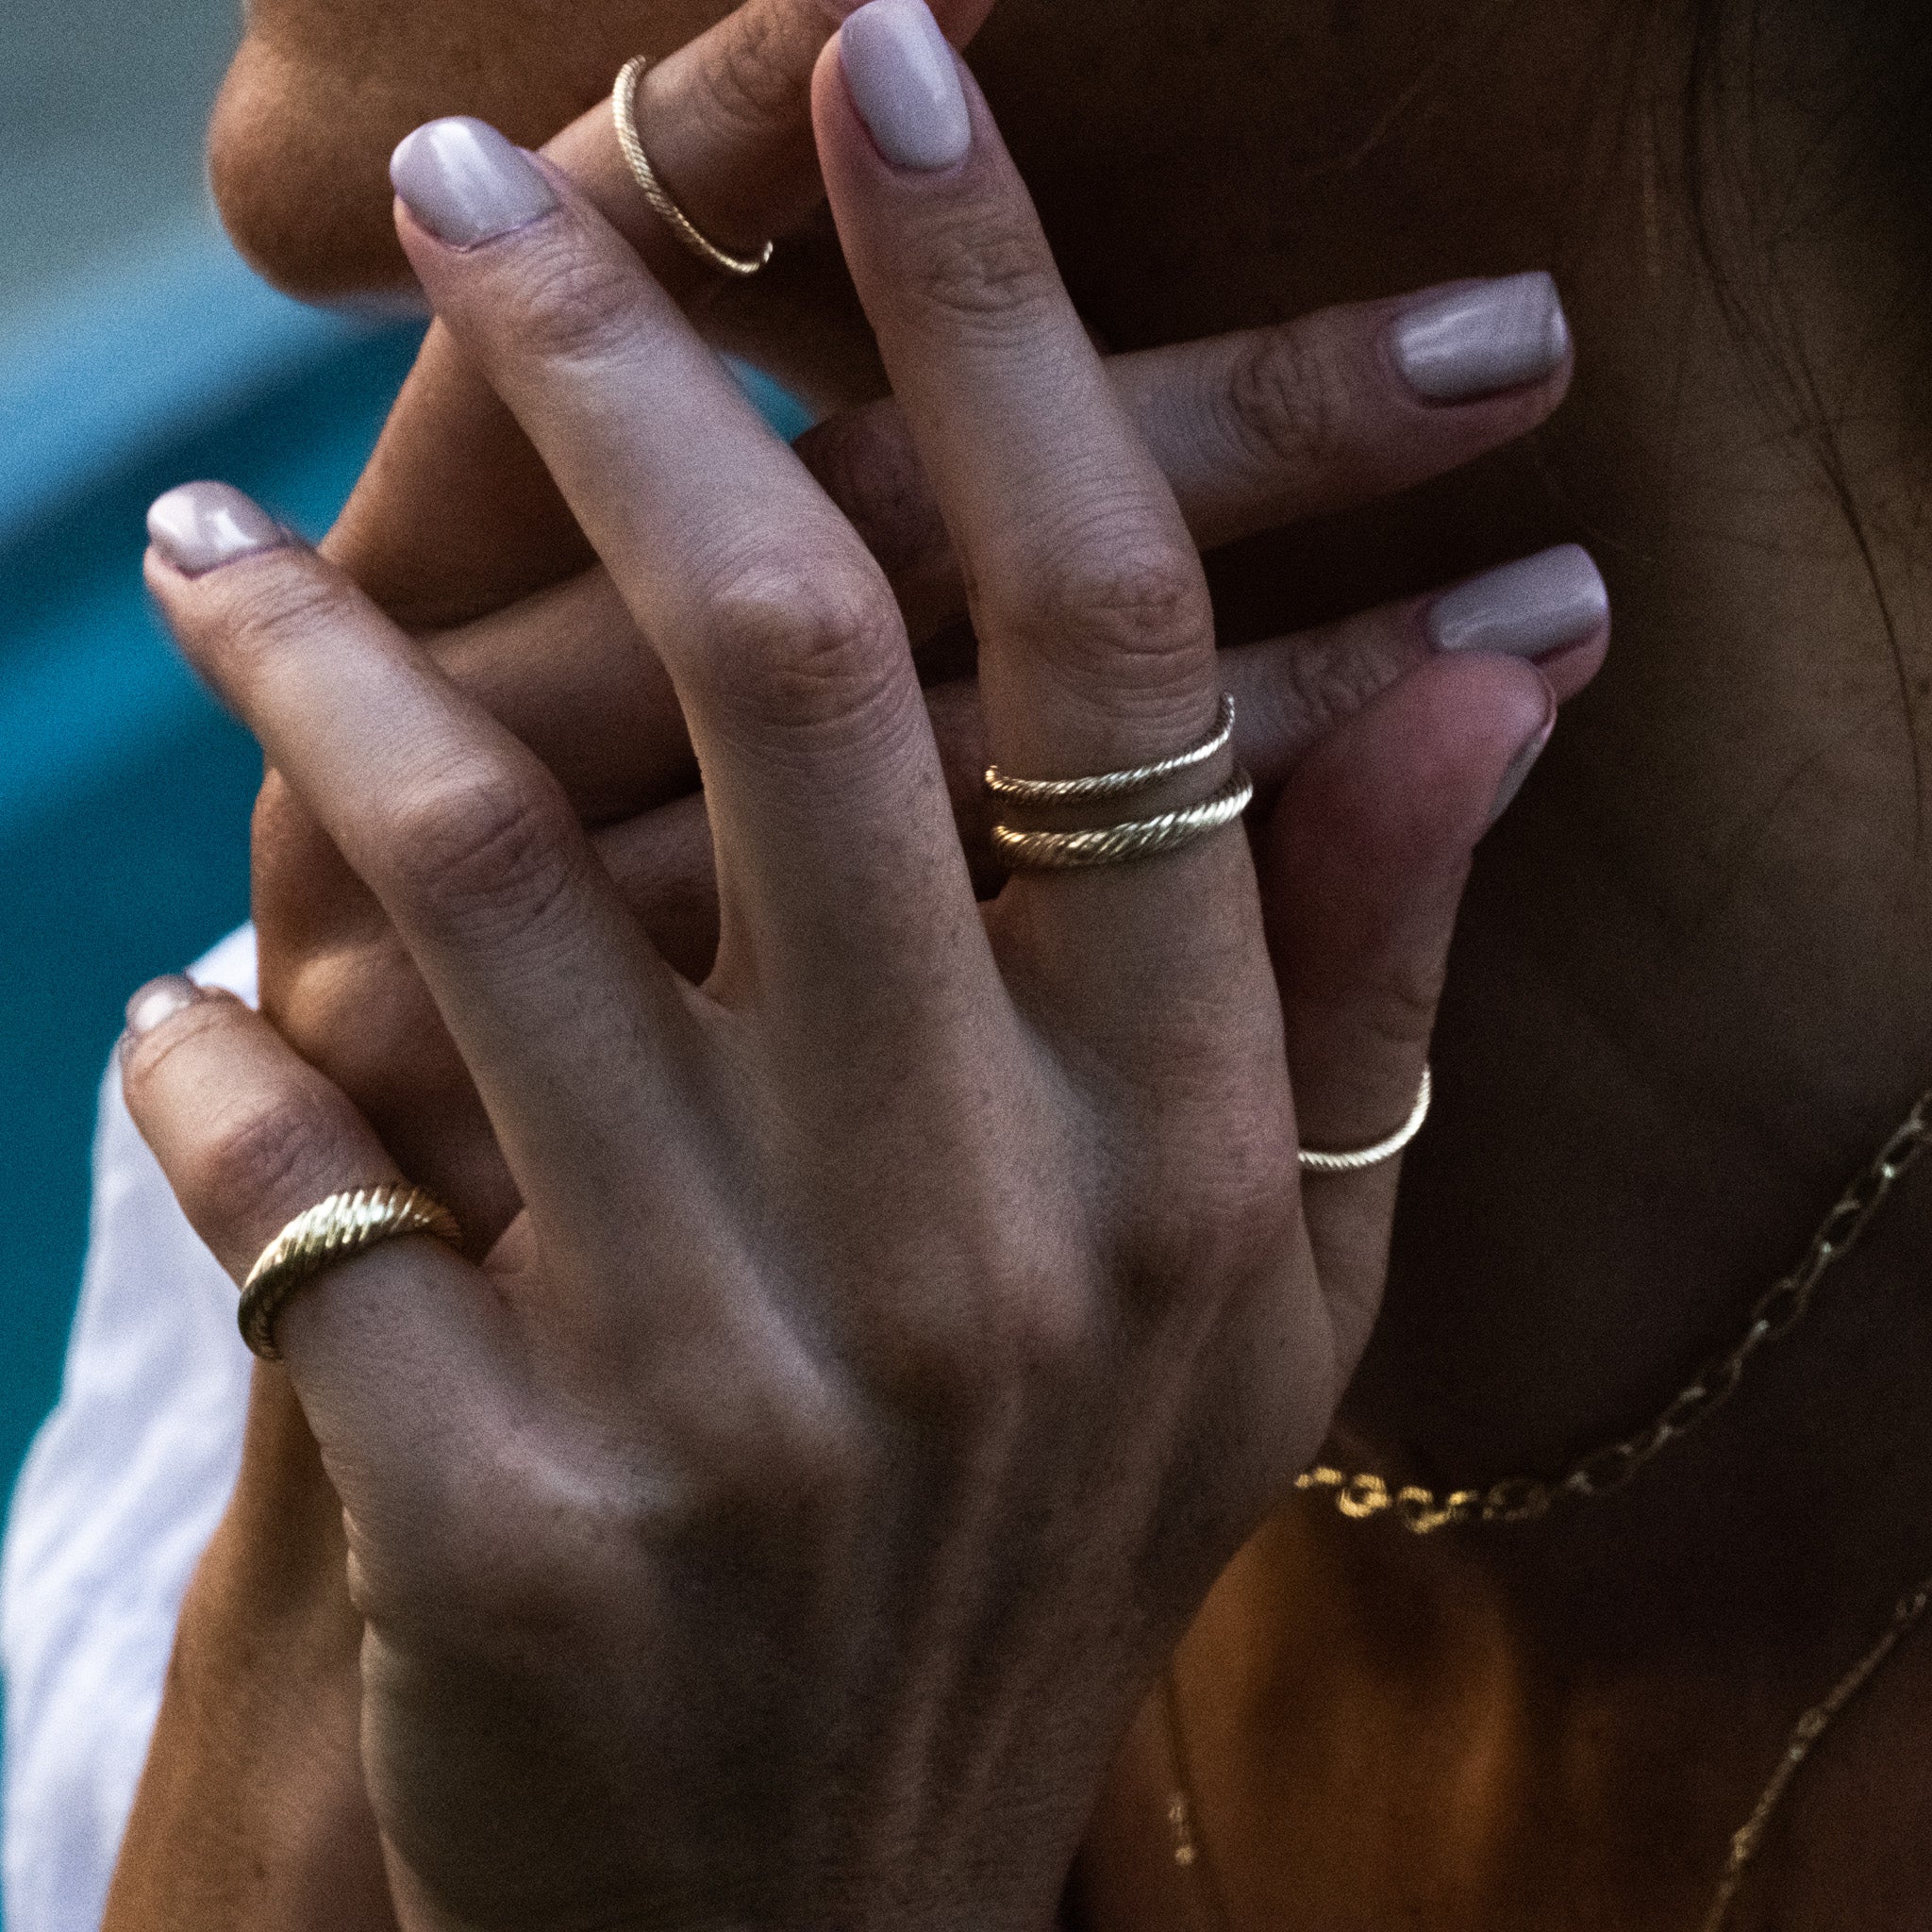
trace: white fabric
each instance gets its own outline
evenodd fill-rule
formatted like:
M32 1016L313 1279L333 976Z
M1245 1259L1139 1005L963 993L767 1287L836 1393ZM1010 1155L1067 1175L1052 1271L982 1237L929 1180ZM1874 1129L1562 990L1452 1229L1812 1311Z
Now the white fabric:
M0 1567L0 1653L6 1675L4 1890L7 1932L95 1932L159 1702L182 1592L230 1494L239 1462L251 1359L235 1328L236 1289L189 1226L127 1113L111 1066L103 1086L94 1152L92 1224L81 1294L58 1407L38 1434L15 1491ZM253 929L242 928L191 969L195 978L255 999L256 961Z

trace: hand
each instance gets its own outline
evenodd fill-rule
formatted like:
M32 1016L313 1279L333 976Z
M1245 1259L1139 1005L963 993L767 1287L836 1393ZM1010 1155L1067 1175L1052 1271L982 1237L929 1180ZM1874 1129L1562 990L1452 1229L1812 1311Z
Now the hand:
M643 941L553 780L317 558L276 547L192 580L157 558L151 579L190 647L395 921L466 1058L526 1208L483 1270L400 1242L341 1270L289 1307L280 1338L347 1513L362 1613L371 1779L408 1920L443 1924L1038 1921L1133 1693L1208 1579L1326 1425L1346 1326L1306 1238L1277 1006L1245 846L1229 833L1135 869L1016 880L980 924L901 629L858 536L755 423L614 237L568 195L558 212L461 255L405 229L425 285L533 434L675 682L708 774L724 907L717 969L694 992ZM858 125L833 59L820 73L820 134L844 242L976 596L989 738L1018 770L1106 767L1191 741L1212 714L1216 672L1197 565L1169 494L1111 402L977 101L967 164L924 176L889 169ZM1459 871L1514 755L1547 725L1548 687L1520 663L1439 660L1357 716L1295 772L1271 844L1291 905L1272 935L1326 1015L1310 1057L1359 1137L1406 1106L1421 1063L1415 992L1444 944ZM131 1045L128 1096L203 1235L239 1270L295 1207L388 1162L354 1109L256 1018L219 998L192 1004ZM1420 741L1450 758L1426 829L1391 775ZM1361 859L1429 843L1438 862L1391 904ZM1323 1184L1335 1200L1376 1198L1376 1177Z
M700 977L716 934L709 835L697 804L649 812L690 792L696 775L671 688L601 569L555 584L585 552L582 535L516 422L439 322L350 508L324 548L394 614L421 627L439 662L551 764L599 839L614 875L674 965ZM1204 550L1281 524L1357 506L1422 482L1537 425L1568 387L1567 356L1536 380L1455 405L1424 400L1404 381L1387 346L1391 325L1417 296L1329 311L1285 326L1112 359L1108 371ZM516 1197L461 1064L390 925L300 802L271 773L256 815L255 888L264 1008L291 1041L356 1099L404 1164L436 1188L488 1243L515 1211ZM737 242L791 225L821 192L804 117L805 77L827 30L827 9L802 0L754 0L647 75L643 118L673 178L708 227ZM932 676L966 612L956 558L897 406L890 400L838 414L801 441L799 453L885 567ZM1228 681L1241 700L1241 751L1266 798L1320 733L1431 655L1419 602L1229 658ZM634 191L601 106L551 144L680 301L743 300L669 237ZM976 694L962 682L935 695L935 723L976 875L988 887ZM1602 659L1601 631L1541 663L1558 700L1583 686ZM958 5L942 17L961 38L988 9Z

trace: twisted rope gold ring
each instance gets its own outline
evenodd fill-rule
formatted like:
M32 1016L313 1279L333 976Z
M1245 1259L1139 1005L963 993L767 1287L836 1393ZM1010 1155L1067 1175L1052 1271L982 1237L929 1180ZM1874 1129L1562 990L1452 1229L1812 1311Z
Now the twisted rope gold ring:
M1408 1119L1396 1132L1375 1144L1354 1152L1327 1153L1303 1148L1297 1156L1303 1172L1330 1174L1357 1173L1376 1167L1395 1158L1416 1138L1427 1117L1432 1100L1432 1072L1425 1062L1417 1097Z
M632 175L650 206L691 253L721 272L742 279L758 274L773 258L774 243L768 239L755 255L740 256L727 251L707 237L665 189L644 151L635 120L637 85L650 63L650 57L640 55L627 61L617 76L611 97L612 116L621 150Z
M272 1334L276 1316L293 1290L327 1268L356 1257L390 1239L425 1232L453 1246L460 1246L461 1234L453 1213L421 1189L396 1183L334 1193L291 1220L259 1255L242 1287L237 1323L250 1350L264 1360L280 1359Z
M1143 791L1167 778L1208 762L1231 743L1235 720L1235 701L1231 695L1223 694L1216 731L1191 749L1148 764L1092 775L1060 779L1028 779L1006 774L996 763L988 767L983 779L991 795L1010 801L1041 805L1065 804L1127 795Z
M1240 818L1254 796L1253 780L1239 768L1214 794L1197 804L1144 819L1127 821L1109 826L1066 831L1031 831L996 824L991 834L995 853L1012 870L1066 870L1129 862L1182 847Z

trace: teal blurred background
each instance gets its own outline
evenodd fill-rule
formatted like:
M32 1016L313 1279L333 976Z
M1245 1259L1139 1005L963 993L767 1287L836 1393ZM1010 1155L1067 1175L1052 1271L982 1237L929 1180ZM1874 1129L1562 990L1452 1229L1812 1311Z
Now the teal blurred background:
M232 0L72 0L9 16L0 83L0 1468L9 1488L32 1431L54 1399L86 1235L89 1147L98 1084L127 992L147 976L184 965L246 915L246 819L259 767L251 744L184 672L147 609L138 579L145 503L168 484L201 475L229 478L311 535L325 528L357 474L412 352L417 331L319 316L265 291L232 256L207 208L200 158L205 119L239 28Z
M233 0L72 0L8 20L0 75L0 1475L8 1493L34 1429L55 1401L87 1235L90 1147L99 1085L127 994L151 975L183 968L247 916L247 817L260 770L253 742L196 686L155 621L139 582L145 506L170 484L208 475L234 482L310 538L325 530L358 474L420 340L421 326L320 314L273 293L233 256L208 207L200 158L206 118L239 30ZM766 377L735 369L780 434L795 437L809 419Z

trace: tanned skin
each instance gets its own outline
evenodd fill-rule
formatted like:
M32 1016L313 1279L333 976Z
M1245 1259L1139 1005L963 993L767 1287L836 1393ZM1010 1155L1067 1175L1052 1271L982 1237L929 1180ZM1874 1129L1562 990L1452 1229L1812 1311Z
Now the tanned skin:
M1845 185L1829 219L1795 225L1780 270L1864 537L1715 298L1681 161L1689 24L1673 4L1647 37L1609 0L1495 8L1003 0L972 52L1086 316L1113 347L1168 341L1448 277L1546 265L1557 272L1579 348L1575 393L1551 430L1374 513L1243 547L1215 568L1226 638L1269 634L1579 535L1595 544L1617 607L1618 654L1477 865L1435 1050L1439 1116L1409 1159L1385 1318L1344 1410L1349 1456L1393 1475L1452 1485L1550 1469L1658 1410L1781 1268L1932 1073L1932 897L1912 711L1932 674L1916 525L1923 441L1907 404L1925 344L1876 300L1924 240L1878 185L1861 193L1848 129L1817 87L1779 86L1872 55L1839 29L1770 23L1757 158L1772 199L1807 154ZM1529 1527L1414 1541L1291 1504L1223 1580L1175 1669L1203 1836L1234 1927L1308 1932L1692 1928L1793 1720L1870 1641L1900 1589L1932 1566L1932 1307L1916 1291L1932 1225L1932 1183L1908 1187L1799 1337L1764 1358L1724 1418L1619 1497ZM534 142L594 100L628 53L675 46L723 9L676 0L555 8L520 0L258 0L212 137L217 192L242 247L283 284L311 295L395 287L402 273L381 170L393 141L431 114L470 111ZM1932 1792L1923 1742L1932 1645L1908 1643L1795 1789L1735 1923L1741 1930L1907 1932L1932 1882ZM1130 1742L1082 1862L1080 1911L1099 1932L1217 1925L1199 1882L1167 1857L1167 1727L1151 1713ZM876 378L858 356L824 381L860 393Z

